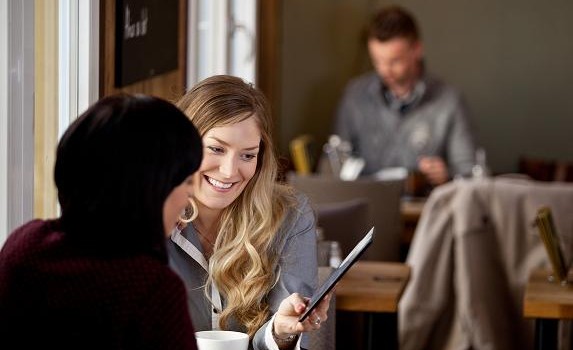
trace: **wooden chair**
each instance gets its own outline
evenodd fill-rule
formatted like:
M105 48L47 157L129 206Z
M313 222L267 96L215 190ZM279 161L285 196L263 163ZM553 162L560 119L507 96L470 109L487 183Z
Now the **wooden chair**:
M550 181L569 182L573 182L573 162L555 160L538 158L524 156L519 159L519 164L518 166L519 172L528 176L532 179L540 181Z

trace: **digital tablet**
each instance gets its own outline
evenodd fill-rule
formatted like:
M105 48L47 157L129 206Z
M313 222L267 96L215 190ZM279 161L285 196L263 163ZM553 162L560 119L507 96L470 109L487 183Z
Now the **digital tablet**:
M303 322L313 310L335 285L361 255L372 242L374 233L374 228L373 226L364 237L353 249L340 264L338 268L335 269L327 279L314 294L311 298L305 311L299 318L299 322Z

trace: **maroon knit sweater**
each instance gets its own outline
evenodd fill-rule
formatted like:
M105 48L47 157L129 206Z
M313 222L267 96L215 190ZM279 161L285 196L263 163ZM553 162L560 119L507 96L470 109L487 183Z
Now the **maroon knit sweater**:
M161 259L146 254L110 257L80 254L58 229L58 220L47 221L35 220L20 227L9 236L0 253L0 340L2 349L16 348L21 349L36 348L73 349L197 349L194 333L186 302L186 293L182 281Z

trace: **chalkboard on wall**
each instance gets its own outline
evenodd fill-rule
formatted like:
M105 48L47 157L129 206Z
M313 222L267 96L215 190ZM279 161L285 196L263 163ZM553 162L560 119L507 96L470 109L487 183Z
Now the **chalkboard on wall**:
M116 10L115 87L121 87L174 70L178 69L178 38L179 0L118 0Z

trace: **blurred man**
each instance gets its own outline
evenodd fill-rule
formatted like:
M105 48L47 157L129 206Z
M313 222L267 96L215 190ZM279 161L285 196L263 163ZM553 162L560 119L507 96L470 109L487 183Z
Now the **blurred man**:
M410 171L423 173L430 184L435 185L443 184L456 175L470 175L475 153L474 137L469 124L467 109L460 93L452 87L431 76L425 71L423 61L423 48L416 22L412 15L402 8L393 6L384 8L375 15L368 29L368 50L374 70L352 80L347 86L337 111L335 127L335 133L352 144L354 156L363 158L366 163L361 175L371 175L386 168L403 167Z

